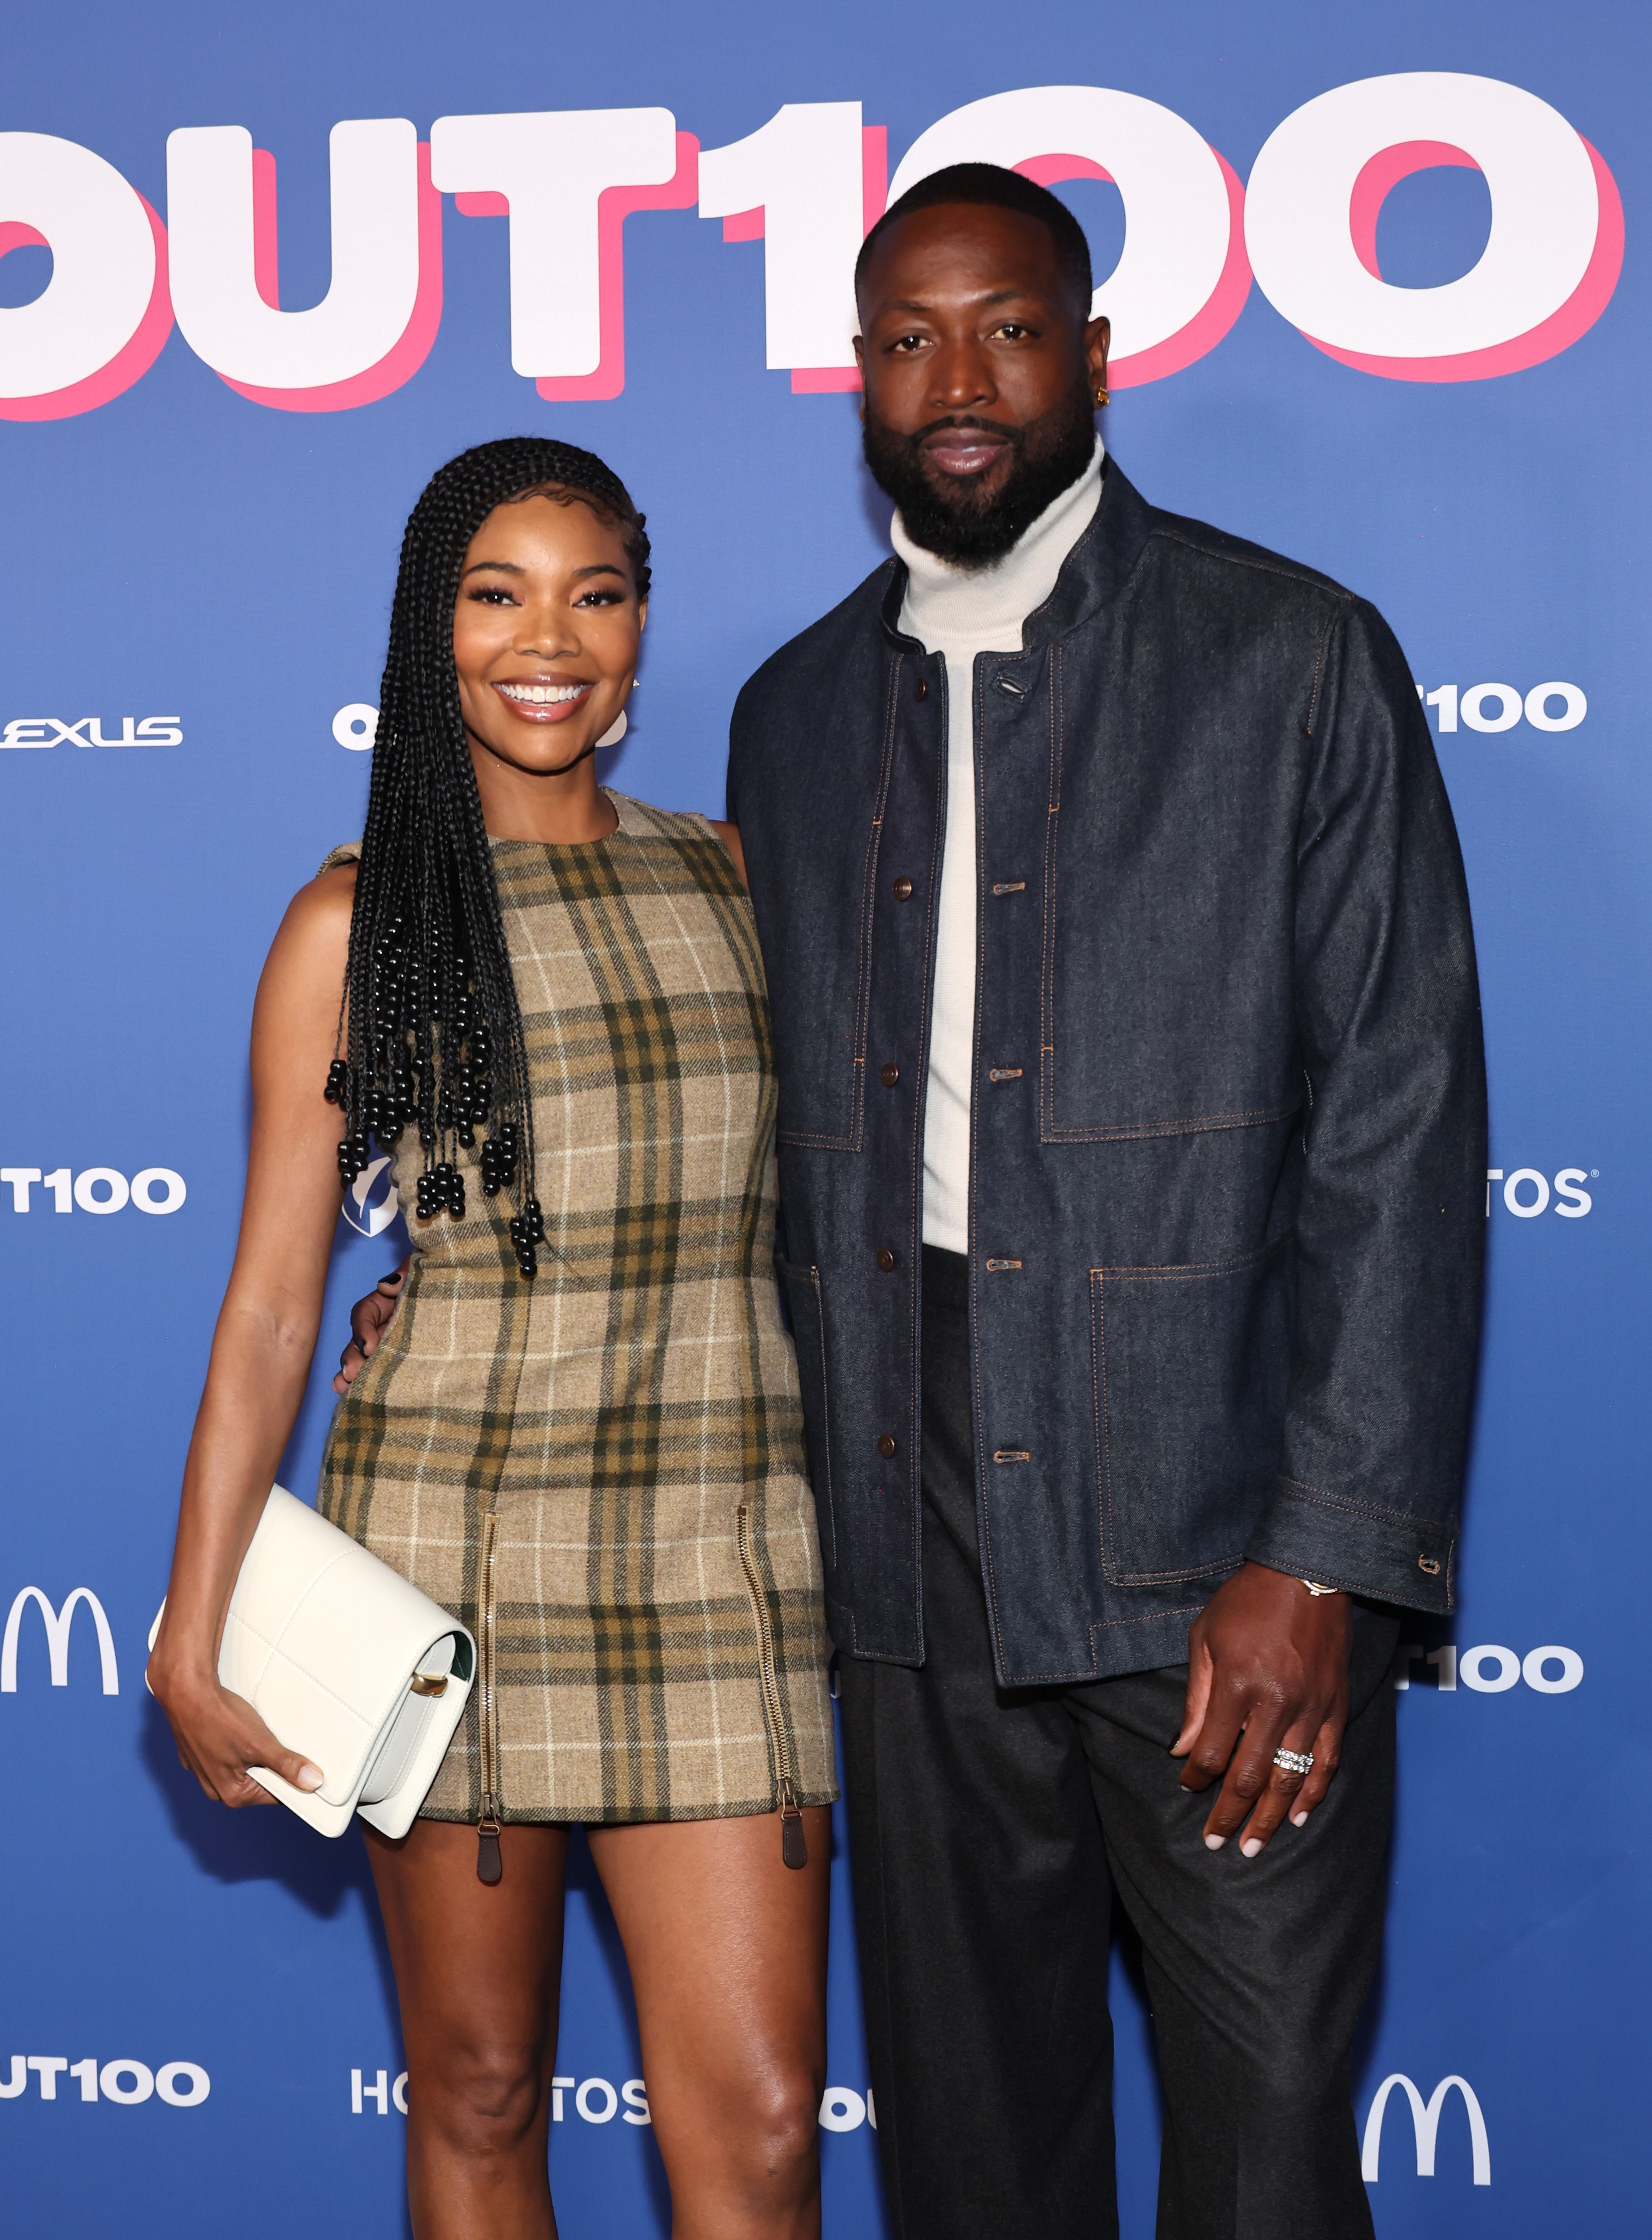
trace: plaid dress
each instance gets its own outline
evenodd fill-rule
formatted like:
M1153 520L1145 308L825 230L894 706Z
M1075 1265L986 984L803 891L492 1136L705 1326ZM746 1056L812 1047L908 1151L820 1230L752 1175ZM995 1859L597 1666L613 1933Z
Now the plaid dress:
M475 1158L466 1161L467 1218L410 1222L418 1254L390 1330L336 1411L321 1473L320 1511L463 1620L482 1647L480 1681L422 1814L433 1819L613 1823L734 1817L830 1801L836 1794L815 1514L803 1457L797 1375L773 1273L776 1092L766 992L751 909L727 854L703 817L665 813L611 792L619 829L596 843L492 843L493 863L529 1050L544 1242L533 1282L519 1276L503 1223L513 1205L484 1198ZM410 1130L396 1147L392 1179L408 1208L423 1157Z

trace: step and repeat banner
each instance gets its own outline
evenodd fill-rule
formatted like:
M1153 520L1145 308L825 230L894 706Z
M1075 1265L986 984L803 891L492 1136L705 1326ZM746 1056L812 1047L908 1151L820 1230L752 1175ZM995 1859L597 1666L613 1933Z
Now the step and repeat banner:
M1642 2232L1649 1981L1645 1450L1648 841L1647 26L1637 7L1476 0L1128 10L746 4L471 12L404 0L253 10L90 4L9 21L0 91L0 1323L6 1377L0 1506L0 2194L6 2231L73 2236L403 2235L406 2088L393 1990L360 1843L203 1802L142 1684L145 1632L165 1585L179 1473L236 1228L247 1127L246 1030L256 971L289 895L363 819L394 565L407 510L437 463L483 438L543 430L602 452L648 511L656 575L639 694L612 780L663 806L721 811L728 711L749 671L878 563L889 514L859 464L849 276L858 241L890 193L944 162L985 156L1056 186L1086 225L1116 352L1106 441L1147 496L1320 567L1379 603L1406 647L1461 826L1480 938L1492 1083L1489 1317L1455 1618L1408 1625L1396 1670L1403 1757L1389 1938L1356 2077L1365 2177L1384 2240ZM550 2161L563 2232L655 2240L669 2224L622 1953L583 1850L575 1869ZM840 1827L823 2160L831 2240L883 2232ZM339 1228L324 1343L282 1477L312 1491L347 1307L405 1248L380 1161L353 1189ZM1115 1977L1123 2232L1149 2234L1158 2145L1149 2027L1124 1944Z

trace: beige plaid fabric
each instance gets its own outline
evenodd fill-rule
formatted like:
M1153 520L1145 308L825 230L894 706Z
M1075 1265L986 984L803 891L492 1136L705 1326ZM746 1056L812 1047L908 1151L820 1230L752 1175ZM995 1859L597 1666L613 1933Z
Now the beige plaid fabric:
M532 1284L519 1277L503 1225L512 1206L484 1198L474 1159L467 1163L467 1219L409 1220L419 1254L389 1333L336 1412L323 1466L319 1509L482 1635L478 1569L482 1517L496 1512L493 1571L500 1814L504 1820L611 1823L739 1816L774 1810L783 1777L812 1804L836 1795L814 1507L805 1473L796 1365L773 1276L776 1090L766 994L750 905L722 847L703 817L668 814L612 793L620 827L607 841L574 846L495 841L493 861L530 1052L544 1243ZM481 1810L478 1690L423 1809L425 1817L474 1820ZM393 1179L410 1209L422 1157L410 1130L396 1147ZM765 1621L776 1685L762 1684Z

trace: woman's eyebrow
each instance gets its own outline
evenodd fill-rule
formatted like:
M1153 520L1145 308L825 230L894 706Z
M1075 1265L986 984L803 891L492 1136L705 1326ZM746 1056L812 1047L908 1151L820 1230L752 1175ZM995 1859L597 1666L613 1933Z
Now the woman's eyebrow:
M524 576L528 571L517 564L497 561L483 561L473 563L463 572L464 576L484 570L505 573L518 577ZM625 571L614 563L597 563L573 570L575 580L580 580L596 575L611 575L625 581Z

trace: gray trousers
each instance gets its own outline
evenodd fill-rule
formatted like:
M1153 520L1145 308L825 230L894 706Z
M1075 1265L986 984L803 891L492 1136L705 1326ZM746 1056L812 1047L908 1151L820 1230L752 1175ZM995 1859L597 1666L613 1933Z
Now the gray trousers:
M1186 1665L1084 1684L1003 1691L995 1683L977 1552L963 1260L925 1249L923 1588L927 1661L920 1670L843 1658L841 1702L857 1927L879 2143L894 2240L1109 2240L1117 2231L1107 1989L1110 1910L1115 1896L1139 1936L1153 2016L1164 2109L1158 2240L1367 2240L1373 2228L1359 2167L1350 2088L1350 2041L1380 1954L1393 1777L1395 1617L1356 1606L1352 1712L1337 1777L1304 1830L1284 1826L1257 1860L1205 1850L1201 1830L1210 1804L1184 1797L1168 1748L1182 1722Z

